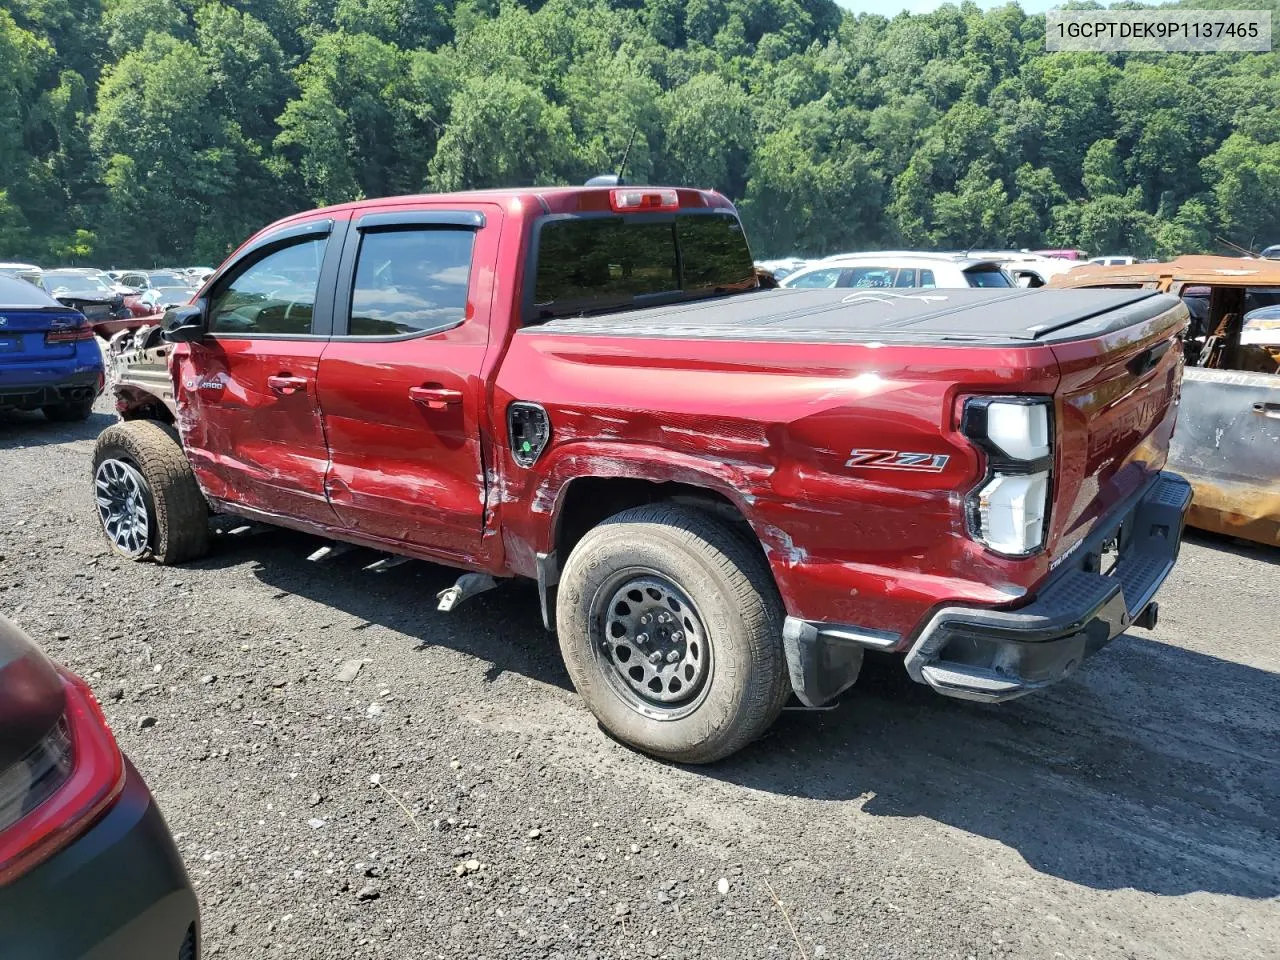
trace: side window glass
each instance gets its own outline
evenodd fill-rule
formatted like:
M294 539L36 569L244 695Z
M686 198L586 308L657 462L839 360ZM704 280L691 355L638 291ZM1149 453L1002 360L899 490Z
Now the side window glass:
M860 288L887 288L893 286L893 280L895 272L893 268L879 267L860 267L850 270L848 280L842 285Z
M254 263L221 288L213 297L209 311L209 327L212 332L224 335L285 334L310 334L316 293L327 237L316 237L276 250Z
M834 287L841 271L837 269L828 269L817 271L798 277L787 286L803 288L827 288Z
M349 336L394 336L447 329L460 323L465 317L474 238L473 229L417 228L365 232L362 238L353 285Z
M936 287L936 283L933 271L926 269L920 269L919 286L923 288L932 288Z
M915 286L915 275L916 271L912 268L900 268L895 279L894 286L898 288L909 288Z

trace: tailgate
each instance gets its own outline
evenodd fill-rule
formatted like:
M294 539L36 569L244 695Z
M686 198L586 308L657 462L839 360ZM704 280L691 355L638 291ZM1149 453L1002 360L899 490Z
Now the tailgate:
M1097 523L1165 466L1176 417L1183 362L1181 337L1189 315L1182 304L1173 301L1167 310L1095 336L1052 344L1062 375L1056 400L1058 446L1055 455L1055 489L1048 543L1051 557L1060 556L1077 544Z

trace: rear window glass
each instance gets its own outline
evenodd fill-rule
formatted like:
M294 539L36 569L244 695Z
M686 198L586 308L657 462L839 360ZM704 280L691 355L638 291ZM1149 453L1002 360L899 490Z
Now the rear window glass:
M972 267L964 272L970 287L995 288L1006 288L1014 286L1010 279L997 265Z
M535 312L530 322L540 322L557 317L631 308L650 296L665 301L713 295L756 287L754 266L741 226L733 214L682 214L662 219L611 217L553 220L544 224L540 233L534 296Z
M0 308L41 308L60 307L60 304L35 285L25 280L14 277L0 275Z

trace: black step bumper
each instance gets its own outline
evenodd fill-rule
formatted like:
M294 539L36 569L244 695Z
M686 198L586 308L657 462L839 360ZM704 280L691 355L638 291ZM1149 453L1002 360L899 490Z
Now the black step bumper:
M1017 609L1001 610L956 606L937 611L915 641L905 659L910 677L950 697L994 703L1018 697L1060 680L1072 673L1086 659L1132 625L1153 625L1155 613L1152 598L1172 568L1178 553L1186 512L1191 500L1191 487L1182 477L1164 471L1083 541L1031 602ZM1119 537L1119 554L1113 569L1106 575L1096 572L1103 543Z

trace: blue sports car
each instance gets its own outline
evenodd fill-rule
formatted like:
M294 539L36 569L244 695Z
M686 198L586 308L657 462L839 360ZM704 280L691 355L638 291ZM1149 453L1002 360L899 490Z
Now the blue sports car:
M104 383L104 363L93 329L81 313L60 303L28 281L0 275L0 411L13 409L28 410L41 409L50 420L74 421L87 419Z

